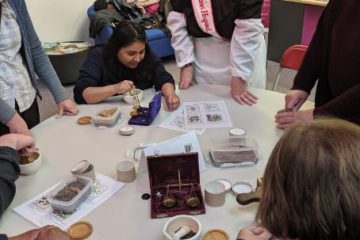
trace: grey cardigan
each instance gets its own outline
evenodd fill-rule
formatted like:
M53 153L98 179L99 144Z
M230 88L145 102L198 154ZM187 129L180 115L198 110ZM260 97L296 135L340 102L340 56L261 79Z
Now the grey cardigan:
M38 93L36 81L37 77L47 86L57 103L58 103L68 98L66 91L62 86L58 77L41 45L41 43L36 33L27 10L26 4L24 0L11 0L9 3L14 12L15 12L22 36L22 45L21 52L24 63L29 73L32 84ZM4 124L6 123L15 115L16 111L4 101L0 98L0 121Z

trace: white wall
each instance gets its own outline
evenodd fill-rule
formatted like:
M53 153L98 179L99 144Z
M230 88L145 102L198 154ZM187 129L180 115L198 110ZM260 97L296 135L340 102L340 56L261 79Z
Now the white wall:
M87 9L95 0L26 0L27 7L35 28L39 37L42 42L63 41L79 40L92 42L92 40L88 37L89 21L86 13Z

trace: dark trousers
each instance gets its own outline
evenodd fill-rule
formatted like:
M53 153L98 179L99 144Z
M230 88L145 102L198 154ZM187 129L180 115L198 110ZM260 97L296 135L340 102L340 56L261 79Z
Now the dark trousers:
M15 104L15 108L16 110L24 120L27 124L28 128L30 129L35 126L40 122L40 117L38 105L36 98L30 107L30 108L25 111L21 113L19 113L19 108L17 102ZM1 123L0 124L0 136L6 134L10 133L9 128L5 125Z

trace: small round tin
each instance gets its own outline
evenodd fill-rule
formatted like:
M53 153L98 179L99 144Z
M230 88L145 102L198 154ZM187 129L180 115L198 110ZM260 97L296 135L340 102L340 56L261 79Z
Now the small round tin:
M229 135L232 136L242 136L246 135L246 131L244 129L238 128L234 128L229 130Z
M84 221L80 221L76 223L75 223L69 227L68 231L67 232L70 237L75 240L82 240L87 238L92 234L93 230L92 224L88 222Z
M253 191L252 185L246 182L240 182L242 181L238 182L237 182L233 184L232 189L233 194L236 196L239 194L244 193L249 193Z
M131 126L126 126L128 127L121 127L119 130L119 134L125 136L129 136L135 133L135 128Z
M228 234L224 231L219 229L211 229L204 234L203 239L204 240L229 240L229 238Z

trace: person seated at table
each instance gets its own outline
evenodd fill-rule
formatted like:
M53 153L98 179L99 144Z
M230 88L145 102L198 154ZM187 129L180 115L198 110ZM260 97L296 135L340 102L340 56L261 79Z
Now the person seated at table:
M74 89L74 98L77 103L86 103L90 104L97 103L117 94L123 94L129 91L135 87L141 89L147 89L155 86L156 91L161 90L165 98L167 106L170 111L174 110L179 106L180 102L179 97L176 95L175 90L173 77L166 71L162 62L156 55L152 53L146 41L146 37L144 29L136 23L129 21L124 21L119 23L109 41L105 46L98 46L91 50L80 69L78 80Z
M325 115L338 117L355 123L360 124L360 49L359 45L360 39L360 32L357 31L353 32L353 23L360 23L360 15L358 11L360 8L360 1L356 0L343 1L335 0L330 0L325 8L317 26L316 30L300 68L296 76L292 87L285 98L285 107L288 111L277 114L275 122L279 128L287 128L299 121L311 121L317 116ZM316 83L317 83L315 101L315 108L298 111L302 104L305 102Z
M18 151L22 151L30 155L32 149L31 147L34 143L34 139L30 136L15 134L7 134L0 137L0 217L10 204L14 197L16 189L15 185L15 181L19 176L20 173L19 164L20 157ZM14 237L9 238L11 240L46 240L50 239L55 240L70 240L66 233L53 226L47 226L42 228L32 230ZM8 238L6 234L0 234L0 240L7 240Z
M253 227L240 231L238 239L248 240L253 239L271 239L271 234L274 238L303 240L318 239L344 240L360 239L360 203L359 199L360 193L360 127L344 120L320 118L311 123L301 123L288 130L279 141L272 152L263 177L263 192L258 211L257 220L265 228Z

